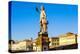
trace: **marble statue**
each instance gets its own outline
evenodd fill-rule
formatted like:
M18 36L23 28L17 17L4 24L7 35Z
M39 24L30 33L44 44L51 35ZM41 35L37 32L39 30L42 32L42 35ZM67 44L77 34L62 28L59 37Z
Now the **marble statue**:
M40 32L44 33L47 32L47 23L45 10L44 11L44 6L41 6L41 10L40 17Z

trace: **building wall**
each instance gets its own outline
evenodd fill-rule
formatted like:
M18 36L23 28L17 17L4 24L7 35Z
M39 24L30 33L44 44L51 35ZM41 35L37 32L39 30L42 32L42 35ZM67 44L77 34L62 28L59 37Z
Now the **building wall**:
M60 46L59 45L59 39L60 38L56 37L57 38L53 37L49 39L50 41L49 47L52 48Z
M77 41L75 34L71 34L73 35L64 35L59 37L59 42L60 46L73 44L76 44L76 39Z
M26 41L20 41L18 42L17 42L13 44L11 44L11 50L16 51L27 51L31 50L31 46L32 48L31 43L32 42Z
M65 33L67 34L60 35L57 37L53 37L49 39L50 42L49 47L50 49L53 48L62 46L73 45L77 44L77 35L72 33Z
M26 41L22 41L24 42L14 43L16 44L11 44L11 50L26 50Z
M36 51L37 49L36 44L37 43L33 42L33 50Z

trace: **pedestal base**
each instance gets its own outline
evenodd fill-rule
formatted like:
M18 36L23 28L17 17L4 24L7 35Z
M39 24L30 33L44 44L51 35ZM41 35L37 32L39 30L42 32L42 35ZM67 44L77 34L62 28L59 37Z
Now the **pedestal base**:
M49 42L48 33L47 32L43 33L39 32L38 35L38 43L39 45L37 46L40 46L41 51L47 51L49 48Z

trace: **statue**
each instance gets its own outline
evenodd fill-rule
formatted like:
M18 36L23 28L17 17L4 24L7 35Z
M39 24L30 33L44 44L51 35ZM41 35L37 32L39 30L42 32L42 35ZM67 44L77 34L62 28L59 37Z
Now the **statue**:
M41 10L40 17L40 32L44 33L47 32L47 23L45 11L43 6L41 6Z
M45 10L43 6L41 6L41 9L39 13L40 13L40 32L38 32L38 36L37 40L38 46L36 46L41 48L38 50L42 51L46 51L49 50L49 40L47 30L47 26L48 22L47 22ZM36 9L37 11L39 10L37 9Z

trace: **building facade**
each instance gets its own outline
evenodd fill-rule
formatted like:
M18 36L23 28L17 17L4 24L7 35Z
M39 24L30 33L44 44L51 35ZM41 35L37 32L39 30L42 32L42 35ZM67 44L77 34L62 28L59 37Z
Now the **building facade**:
M50 44L49 43L49 48L52 48L59 47L59 38L57 37L51 37L53 38L49 38Z
M15 52L24 51L32 51L33 49L32 41L30 40L22 40L24 41L20 41L16 42L15 40L15 43L13 43L9 44L11 49L10 48L11 52Z
M55 50L68 49L74 49L78 48L77 45L78 47L77 39L77 35L70 32L68 32L68 33L60 35L57 37L53 37L48 40L50 40L49 49L51 50Z
M63 34L65 35L60 35L59 38L59 42L60 46L69 45L73 44L77 44L77 35L69 32L70 33Z

